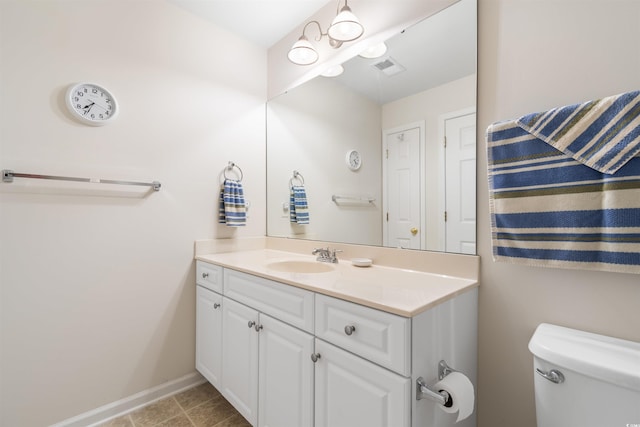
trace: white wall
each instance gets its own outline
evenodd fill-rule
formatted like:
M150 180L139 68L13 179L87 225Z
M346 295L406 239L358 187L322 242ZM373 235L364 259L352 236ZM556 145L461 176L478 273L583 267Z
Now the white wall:
M377 245L382 245L381 200L381 108L377 103L343 86L330 78L319 77L269 101L268 107L268 202L268 232L270 236L286 237L293 236L311 239ZM311 222L307 225L290 224L289 211L283 211L282 204L289 201L289 181L296 169L304 177ZM332 196L337 195L366 195L377 199L375 204L333 203ZM362 167L356 171L349 170L345 161L346 153L352 149L357 149L362 157Z
M442 177L442 138L439 134L440 120L443 115L476 106L476 75L471 75L384 105L382 111L382 116L383 129L391 129L402 125L419 121L425 121L425 174L424 187L426 226L426 248L430 250L440 250L440 224L444 207L439 205L440 201L439 193L443 188Z
M160 180L163 190L140 198L141 189L18 179L12 184L0 183L1 390L0 426L44 426L194 372L194 295L193 240L226 236L261 236L265 234L265 193L264 102L266 98L266 51L196 18L163 1L81 0L54 1L4 0L0 2L0 167L22 172L137 180ZM115 93L122 110L116 122L100 129L77 124L65 111L62 95L69 83L87 80L102 84ZM246 197L252 202L248 227L233 232L216 223L218 175L231 159L243 168Z
M640 317L637 310L640 297L640 276L628 274L536 268L493 262L491 258L488 195L484 133L488 125L495 121L519 117L524 114L638 89L640 85L640 3L636 0L479 0L479 67L478 140L479 144L478 179L478 249L481 256L481 276L479 316L479 379L478 418L480 427L535 427L532 360L526 346L536 326L543 321L640 342Z

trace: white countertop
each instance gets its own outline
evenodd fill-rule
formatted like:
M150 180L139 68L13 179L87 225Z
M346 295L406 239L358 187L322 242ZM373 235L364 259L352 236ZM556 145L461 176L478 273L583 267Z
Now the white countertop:
M315 256L269 249L260 249L197 255L196 259L313 291L319 293L339 298L406 317L412 317L447 300L478 286L477 280L383 266L359 267L353 266L349 260L342 260L337 264L329 264L332 268L330 272L314 273L295 273L279 271L269 267L269 264L282 261L304 261L315 262Z

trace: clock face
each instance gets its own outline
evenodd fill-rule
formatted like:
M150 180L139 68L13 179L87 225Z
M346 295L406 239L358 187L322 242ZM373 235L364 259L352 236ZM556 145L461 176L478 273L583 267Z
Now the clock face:
M353 171L357 170L361 167L362 161L360 154L357 150L349 150L351 151L347 152L346 159L347 166Z
M67 106L74 117L83 123L96 126L103 125L115 119L118 113L118 108L116 100L112 94L102 87L95 84L87 83L79 83L71 86L68 90L66 96L66 102Z

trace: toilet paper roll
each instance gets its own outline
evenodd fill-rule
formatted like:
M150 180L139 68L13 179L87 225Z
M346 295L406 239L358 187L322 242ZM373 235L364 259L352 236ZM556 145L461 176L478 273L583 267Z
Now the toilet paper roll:
M448 413L453 413L458 412L458 416L456 422L463 420L470 416L473 412L474 408L474 389L473 385L467 376L459 372L452 372L443 379L435 384L431 389L438 391L444 390L450 395L452 402L452 406L448 407L442 405L438 405L442 410Z

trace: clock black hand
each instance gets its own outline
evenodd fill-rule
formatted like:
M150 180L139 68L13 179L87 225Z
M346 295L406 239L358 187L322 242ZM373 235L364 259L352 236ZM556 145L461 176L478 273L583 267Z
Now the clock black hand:
M84 115L88 114L88 113L93 105L95 105L95 102L93 102L89 104L82 108L84 111Z

